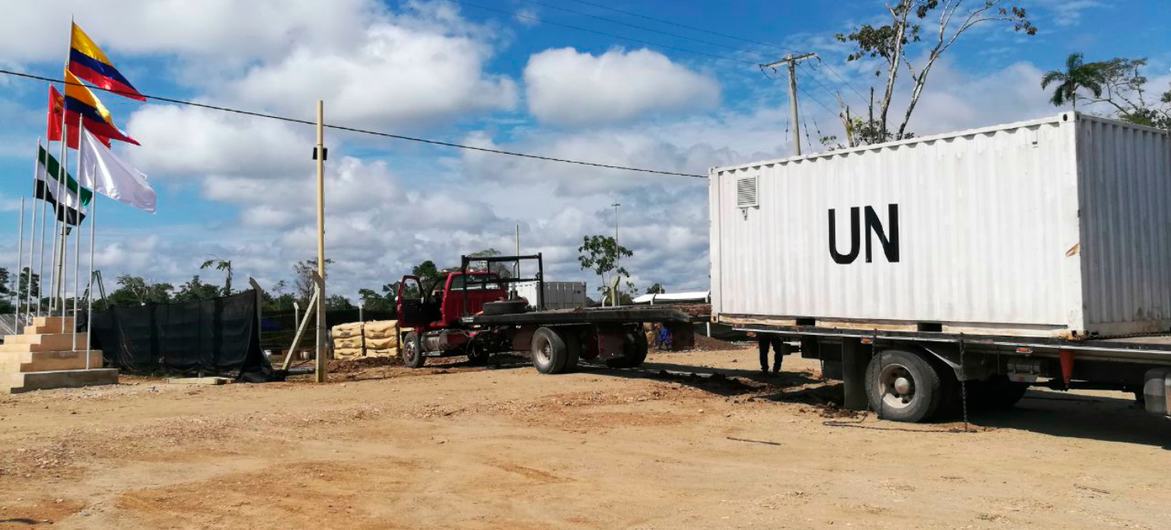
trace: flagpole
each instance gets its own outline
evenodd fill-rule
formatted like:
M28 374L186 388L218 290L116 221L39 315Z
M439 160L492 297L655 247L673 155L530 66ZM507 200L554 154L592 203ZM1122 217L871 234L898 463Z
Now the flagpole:
M42 210L41 206L42 202L37 202L38 176L40 164L41 138L38 136L36 155L34 159L33 188L34 207L32 213L32 225L30 229L30 242L28 276L26 283L26 320L31 324L33 316L32 302L33 298L33 281L34 267L36 266L37 228L38 211ZM37 312L39 315L39 307Z
M17 275L18 275L16 283L17 287L17 292L15 298L16 304L15 308L16 324L18 327L20 324L20 309L19 276L19 270L23 260L23 246L25 207L25 199L22 195L20 202L20 217L18 225L19 234L18 238Z
M62 156L60 160L60 169L61 177L58 183L58 189L67 188L68 146L67 115L68 81L63 85L62 100ZM65 305L66 259L68 226L66 214L65 219L61 221L62 244L60 259L60 280L58 284L61 302L61 333L64 333L65 319L66 310ZM70 57L72 49L72 34L73 18L72 15L68 35L68 45L63 67L64 72L69 72ZM57 197L58 206L60 211L64 195L60 193ZM79 111L79 126L82 115ZM81 130L78 128L79 140ZM63 75L63 79L69 76Z
M83 206L81 196L82 187L78 179L76 194L76 221L77 233L75 237L74 283L74 295L73 314L74 318L72 345L72 351L76 352L78 350L77 339L77 324L79 297L79 285L80 259L82 232L80 225ZM80 150L77 159L75 175L76 174L80 180L81 163ZM79 126L79 150L80 148L80 135L84 133L81 128L81 123L82 117L79 112L78 128Z
M42 199L40 206L41 214L40 233L38 239L39 250L38 251L38 274L37 297L37 317L42 316L44 308L44 291L45 243L48 204ZM48 186L48 182L43 182L44 190L47 194ZM49 153L46 148L46 155Z
M98 195L95 190L92 197L90 214L91 226L89 248L89 266L87 308L86 345L86 369L91 369L91 363L90 359L92 350L92 321L94 290L94 267L96 220L96 205L98 202ZM82 177L79 170L78 178L79 180L79 188ZM91 185L91 189L96 188L96 186Z
M61 192L68 177L66 172L68 157L68 127L65 95L63 95L61 156L59 164L56 201L57 205L57 214L60 234L58 240L54 243L60 245L54 264L55 271L54 276L55 281L53 299L60 302L61 315L60 330L64 334L65 305L64 300L64 267L67 233L67 217L63 209L64 196Z

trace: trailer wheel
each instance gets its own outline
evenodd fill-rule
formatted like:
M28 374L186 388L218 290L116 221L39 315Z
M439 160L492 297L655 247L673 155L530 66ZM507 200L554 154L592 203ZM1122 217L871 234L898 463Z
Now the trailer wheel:
M402 357L404 365L411 368L420 368L424 366L425 358L422 353L421 341L417 333L412 331L407 333L402 340Z
M536 330L532 339L531 351L532 363L540 373L549 374L563 373L569 355L569 351L565 342L554 330L543 327Z
M910 352L898 350L885 350L873 356L867 368L866 381L867 395L870 406L884 419L906 422L921 422L933 416L945 399L945 393L941 385L941 378L934 365L922 357Z
M648 343L645 334L638 330L628 330L623 341L623 355L606 361L607 366L614 368L631 368L640 366L645 360L648 352Z

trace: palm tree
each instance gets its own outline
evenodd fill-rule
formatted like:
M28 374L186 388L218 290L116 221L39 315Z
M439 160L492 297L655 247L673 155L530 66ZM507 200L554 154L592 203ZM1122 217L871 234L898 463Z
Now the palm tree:
M231 260L214 259L210 259L203 262L199 269L215 268L217 270L226 272L224 290L224 296L230 296L232 293L231 285L232 275L232 264Z
M1077 100L1077 91L1082 88L1088 89L1095 97L1101 97L1103 91L1102 82L1102 63L1085 63L1082 53L1072 53L1067 58L1065 71L1055 70L1045 73L1041 81L1041 89L1046 89L1052 84L1056 83L1057 87L1049 101L1056 106L1063 106L1067 101L1071 103L1074 110L1076 110Z

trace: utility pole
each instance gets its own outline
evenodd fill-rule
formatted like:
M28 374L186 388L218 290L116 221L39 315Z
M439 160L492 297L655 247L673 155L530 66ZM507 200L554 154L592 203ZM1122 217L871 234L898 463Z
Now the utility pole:
M327 321L326 316L325 293L326 263L324 237L325 233L324 202L324 164L327 154L324 144L323 100L317 102L316 144L313 157L316 162L317 212L317 271L320 281L316 303L317 317L317 332L315 366L315 379L318 384L326 382L327 361L326 332Z
M796 65L801 61L817 57L816 53L812 52L798 55L790 54L777 61L767 64L760 65L761 69L768 68L776 71L776 67L783 64L787 65L789 76L789 82L790 108L793 137L795 152L798 156L802 154L801 143L797 87L796 72Z
M611 205L614 209L615 213L615 236L614 236L616 255L615 268L617 278L614 285L613 293L612 306L617 307L619 305L620 293L620 286L621 273L619 272L621 255L618 236L619 236L619 223L618 210L621 204L616 202Z

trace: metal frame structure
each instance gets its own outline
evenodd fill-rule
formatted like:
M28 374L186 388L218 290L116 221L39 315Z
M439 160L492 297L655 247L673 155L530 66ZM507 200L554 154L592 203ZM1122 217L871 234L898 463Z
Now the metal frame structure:
M522 261L536 260L538 272L536 276L531 278L516 277L512 278L499 277L491 281L501 284L510 284L537 281L540 295L539 310L545 310L544 299L543 259L541 252L534 255L500 256L461 256L461 275L464 279L461 289L463 298L464 316L467 317L468 297L467 299L469 265L483 263L486 270L490 271L492 263L511 263L515 265L514 270L519 270L519 266ZM489 281L488 276L481 276L481 287L486 288Z

